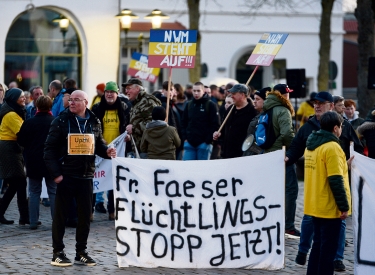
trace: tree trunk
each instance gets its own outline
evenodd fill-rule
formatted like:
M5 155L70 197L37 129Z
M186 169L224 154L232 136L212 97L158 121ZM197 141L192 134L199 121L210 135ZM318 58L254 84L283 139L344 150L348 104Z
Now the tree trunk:
M331 40L330 36L331 32L331 16L334 0L321 0L322 10L319 35L320 41L319 56L318 79L318 91L328 91L329 75L329 64L330 56Z
M359 53L358 68L358 86L357 90L358 106L358 110L361 117L365 117L370 109L371 109L375 102L375 91L367 89L368 71L369 57L374 56L374 12L371 8L373 0L357 0L357 7L355 11L355 15L357 19L358 25L358 49Z
M195 59L195 66L193 69L189 69L189 81L192 83L199 81L200 81L201 73L201 57L200 46L201 38L199 30L199 23L200 17L199 6L200 0L187 0L188 9L189 15L189 29L196 30L197 30L196 56Z

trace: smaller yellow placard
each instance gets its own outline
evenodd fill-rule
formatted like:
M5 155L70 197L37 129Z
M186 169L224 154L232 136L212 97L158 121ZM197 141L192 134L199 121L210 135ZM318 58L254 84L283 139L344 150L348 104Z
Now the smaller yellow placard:
M71 155L94 155L95 147L95 142L94 135L92 134L68 134L68 154Z

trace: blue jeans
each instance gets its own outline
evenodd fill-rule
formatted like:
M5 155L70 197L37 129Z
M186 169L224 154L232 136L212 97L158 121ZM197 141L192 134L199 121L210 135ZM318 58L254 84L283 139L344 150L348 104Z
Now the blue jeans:
M309 252L314 234L314 229L313 218L312 216L304 215L302 220L301 227L301 233L299 247L299 252L306 253L306 254ZM346 220L342 220L340 229L339 238L338 249L337 247L336 255L334 260L341 260L341 262L344 258L345 239L346 235L345 231L346 229Z
M310 250L313 237L314 233L314 229L313 225L312 216L306 215L304 215L301 224L301 233L299 247L299 252L301 252L307 254Z
M306 275L330 275L334 274L334 263L333 263L336 253L338 245L340 229L342 223L339 218L333 219L328 219L312 217L312 221L313 219L314 233L313 244L308 263L307 271Z
M37 223L39 219L39 215L40 197L42 190L42 178L37 179L29 178L29 213L30 225L37 225ZM52 179L45 179L48 194L50 202L51 219L52 218L53 220L54 214L55 202L55 198L57 185Z
M346 237L346 220L342 220L340 230L338 247L334 261L338 260L342 261L344 258L345 241Z
M212 152L212 148L213 148L212 144L203 143L199 145L196 147L192 146L188 141L184 141L184 152L183 159L184 161L189 160L209 160Z
M298 181L296 173L296 165L294 164L292 165L286 166L285 183L285 229L287 230L291 230L295 229L295 225L294 224L295 220L296 206L296 202L298 195Z

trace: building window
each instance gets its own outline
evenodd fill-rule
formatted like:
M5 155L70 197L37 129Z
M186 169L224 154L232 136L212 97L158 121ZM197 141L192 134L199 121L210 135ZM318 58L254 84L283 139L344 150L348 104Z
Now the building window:
M76 79L78 88L82 82L81 77L81 62L82 58L81 49L81 43L78 35L71 21L64 37L60 31L59 24L52 21L61 15L57 12L41 8L37 8L23 13L16 19L10 28L6 39L5 50L5 72L4 79L6 83L13 81L17 81L21 89L26 90L35 85L40 85L47 91L49 83L56 79L63 81L66 77Z

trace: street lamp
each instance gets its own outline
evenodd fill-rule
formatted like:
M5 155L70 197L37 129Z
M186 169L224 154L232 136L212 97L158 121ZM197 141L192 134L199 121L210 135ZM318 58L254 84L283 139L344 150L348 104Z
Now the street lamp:
M168 18L170 17L164 14L159 10L158 9L154 9L151 13L144 17L144 19L150 19L152 24L152 28L155 29L160 29L162 21L162 20L166 19L170 19Z
M127 35L127 34L131 27L132 20L134 19L138 19L139 17L132 13L132 11L128 9L123 9L120 13L115 16L115 17L120 19L121 23L121 28L124 30L125 34L125 43L126 45Z
M59 16L59 17L52 20L52 22L57 23L59 24L60 30L63 36L63 45L65 48L65 40L66 34L68 30L69 24L69 19L62 15Z

